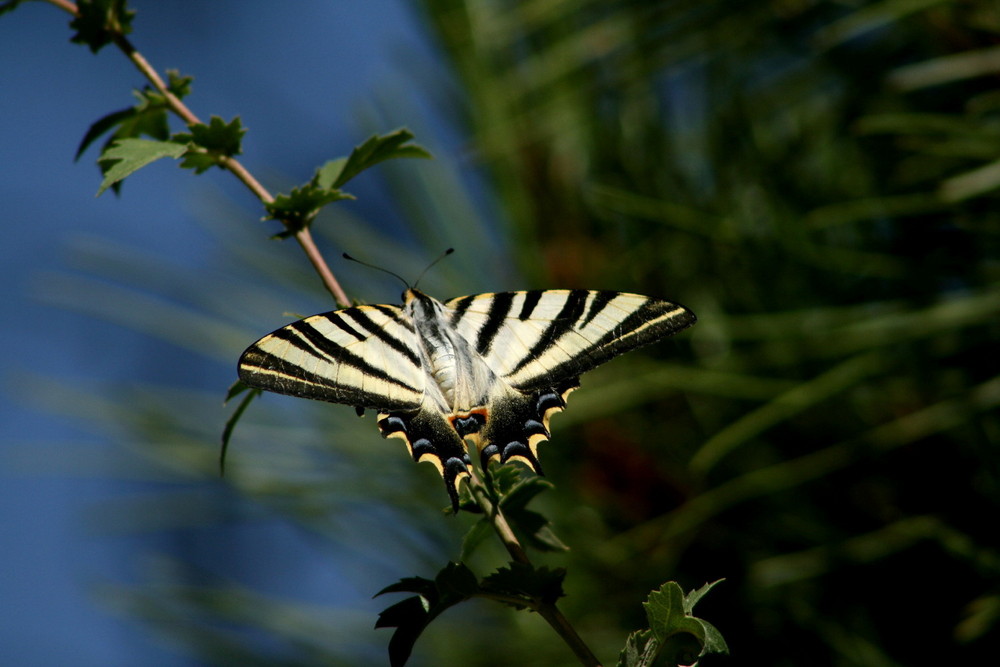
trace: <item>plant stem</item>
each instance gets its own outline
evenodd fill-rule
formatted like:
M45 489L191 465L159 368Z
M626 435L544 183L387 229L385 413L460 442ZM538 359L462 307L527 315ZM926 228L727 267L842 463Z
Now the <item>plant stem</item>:
M490 519L494 529L513 560L522 564L531 565L530 560L505 517L499 505L492 502L486 486L473 469L470 474L470 489L479 506ZM554 602L540 602L534 609L556 632L570 648L581 663L587 667L602 667L600 662L579 635Z
M200 120L177 96L172 93L157 72L127 38L122 33L115 33L113 40L115 44L165 99L170 109L188 125L201 124ZM327 290L341 307L350 306L350 300L330 269L307 228L303 228L295 233L295 238L313 266ZM237 160L231 157L223 157L220 161L220 166L232 173L264 204L273 202L274 198L264 186ZM52 4L75 16L79 16L78 6L67 0L46 0ZM282 225L289 226L287 221L281 219Z

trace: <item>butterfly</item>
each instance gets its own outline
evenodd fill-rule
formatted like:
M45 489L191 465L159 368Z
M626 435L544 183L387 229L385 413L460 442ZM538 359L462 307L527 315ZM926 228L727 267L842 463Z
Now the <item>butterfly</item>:
M315 315L287 325L258 340L243 353L238 364L239 379L246 385L273 392L355 406L362 415L365 408L378 411L377 424L383 437L402 438L415 462L430 461L441 473L454 510L459 506L457 484L471 473L472 462L464 440L477 445L483 469L492 461L521 461L541 475L537 447L550 436L549 419L564 408L569 393L579 387L579 375L617 356L674 334L694 324L697 317L682 305L641 295L612 291L546 290L487 293L460 297L442 302L411 287L403 293L403 305L361 305Z

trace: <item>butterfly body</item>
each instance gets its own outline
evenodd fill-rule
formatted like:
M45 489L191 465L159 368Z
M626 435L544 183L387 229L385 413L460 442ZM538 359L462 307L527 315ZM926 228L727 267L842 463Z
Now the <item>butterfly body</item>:
M470 473L471 461L464 440L469 439L479 447L481 462L520 460L541 473L536 446L549 437L549 417L564 408L567 395L578 386L580 374L624 352L666 337L693 324L696 317L683 306L639 295L606 291L556 290L491 293L466 296L442 302L414 289L406 290L403 306L375 305L347 308L306 318L275 331L248 348L239 361L239 375L244 384L272 391L378 410L381 435L403 439L415 461L431 461L442 474L453 506L457 507L457 482Z

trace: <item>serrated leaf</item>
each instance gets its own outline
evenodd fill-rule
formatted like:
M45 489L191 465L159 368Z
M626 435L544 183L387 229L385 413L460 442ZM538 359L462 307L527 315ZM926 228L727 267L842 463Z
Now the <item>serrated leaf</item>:
M251 402L256 398L261 395L262 391L253 387L253 389L238 380L230 387L224 402L225 403L246 390L250 389L249 393L242 399L233 413L227 421L224 427L221 440L222 442L220 454L220 475L224 475L225 471L225 460L232 434L236 425Z
M134 11L126 9L125 0L79 0L77 4L78 16L70 22L70 28L76 30L70 41L75 43L86 44L94 54L103 47L112 42L117 35L125 35L131 33L131 22L135 15Z
M685 598L684 602L686 614L687 613L692 615L694 607L712 588L726 580L724 579L719 579L713 582L704 584L700 589L690 591Z
M619 656L618 667L650 667L656 657L658 644L650 630L634 631L628 638L625 646Z
M192 169L196 174L200 174L214 166L218 166L219 162L218 157L208 153L202 152L198 149L192 149L190 147L184 155L180 165L183 168Z
M496 462L492 462L487 471L487 487L491 494L491 498L497 503L503 497L507 495L523 478L521 468L514 466L501 466Z
M416 592L417 596L408 598L389 607L380 614L375 628L396 627L389 644L389 657L391 667L398 667L405 664L412 652L412 648L422 632L433 619L448 608L468 599L479 591L475 575L462 563L450 563L436 576L434 581L419 577L406 578L383 589L376 596L392 592Z
M554 484L536 476L528 476L517 479L516 483L510 486L504 495L502 504L505 510L525 508L531 500L544 491L554 488Z
M97 138L115 128L105 145L105 150L118 139L147 137L165 142L169 139L168 106L166 99L160 92L148 86L141 90L134 90L133 95L139 100L134 106L108 114L92 124L81 141L74 158L78 159ZM179 75L176 70L169 70L167 74L169 79L168 88L175 96L182 97L190 92L191 77Z
M208 125L200 123L188 125L190 133L177 133L170 139L190 145L181 167L194 169L196 173L201 173L213 166L220 165L221 158L240 154L242 138L246 131L242 126L238 116L228 123L217 116L212 116Z
M432 597L435 593L435 581L421 577L407 577L385 587L375 594L373 597L378 597L387 593L407 592L414 593L424 597Z
M174 69L166 70L166 72L168 78L167 89L180 100L190 94L193 77L188 75L181 75L179 71Z
M477 593L479 589L478 581L474 573L464 564L451 562L439 572L435 579L435 585L439 593L445 598L459 597L466 600Z
M399 129L384 135L374 135L360 145L355 147L335 178L330 187L339 188L366 169L386 160L396 158L428 158L432 157L428 151L418 145L407 143L415 136L406 129Z
M562 584L566 573L563 568L551 569L547 567L536 568L530 564L513 562L484 578L480 585L482 593L486 596L497 596L496 599L517 608L535 609L542 603L551 604L564 595Z
M508 521L516 532L521 535L526 544L537 550L545 552L569 550L567 546L557 537L552 529L550 521L540 513L527 509L526 505L540 493L554 487L551 483L536 476L519 478L502 497L500 505ZM510 479L500 478L498 485L508 486Z
M221 117L211 116L209 125L196 125L191 127L195 143L211 151L228 156L239 155L242 151L241 145L243 136L247 130L242 125L239 115L227 124Z
M667 582L658 589L650 594L647 601L643 603L651 629L657 640L661 643L672 634L679 631L687 631L691 627L687 622L689 618L685 612L684 595L679 585L674 582ZM700 628L695 628L696 632Z
M705 655L712 654L728 654L728 647L718 630L708 622L691 615L694 606L717 582L706 585L686 596L676 582L668 582L650 594L644 606L655 646L655 656L626 665L667 665L688 664ZM629 653L627 645L622 655L635 653ZM647 650L651 644L647 643Z
M166 157L179 158L187 149L186 145L168 141L158 141L134 138L129 138L116 141L104 151L98 161L102 168L104 177L97 193L99 197L106 189L141 168L159 159Z
M313 183L309 183L303 186L295 188L288 194L278 194L272 203L264 205L269 214L268 219L278 219L285 223L288 229L278 236L288 236L309 225L322 207L335 201L355 198L348 193L337 190L324 189Z

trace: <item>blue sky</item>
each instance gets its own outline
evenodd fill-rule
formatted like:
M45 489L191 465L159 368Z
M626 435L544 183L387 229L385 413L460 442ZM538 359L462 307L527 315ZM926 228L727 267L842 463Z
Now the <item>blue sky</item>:
M93 515L110 501L146 490L151 482L118 478L100 473L113 452L77 419L64 416L59 396L36 387L32 378L48 378L75 388L98 390L119 381L163 381L223 392L233 378L233 369L148 339L127 328L58 306L65 275L76 270L73 248L101 238L191 269L192 276L211 269L197 204L211 190L247 208L247 225L260 225L258 209L239 184L219 171L200 178L163 162L129 178L122 197L94 197L99 181L93 149L75 164L72 155L88 126L103 115L131 104L130 90L144 85L139 73L112 47L96 55L69 41L68 16L47 3L28 3L0 18L0 104L4 240L0 245L4 361L0 373L0 520L6 541L0 553L0 599L5 610L0 628L0 663L22 665L189 665L191 659L137 625L95 603L94 588L109 577L135 575L137 559L169 538L106 535L92 529ZM366 135L358 112L385 91L412 88L414 71L433 62L417 21L403 3L391 0L344 3L286 3L222 0L205 3L168 3L139 0L128 4L138 10L133 40L157 69L175 68L196 78L189 106L201 117L240 115L249 132L242 161L254 172L306 180L321 162L346 153ZM307 580L335 588L344 576L320 566L309 542L276 520L231 528L220 539L236 546L262 545L261 562L293 563Z

